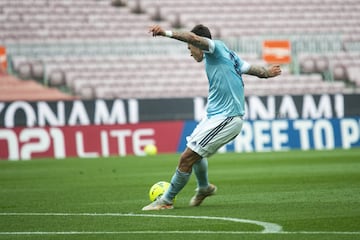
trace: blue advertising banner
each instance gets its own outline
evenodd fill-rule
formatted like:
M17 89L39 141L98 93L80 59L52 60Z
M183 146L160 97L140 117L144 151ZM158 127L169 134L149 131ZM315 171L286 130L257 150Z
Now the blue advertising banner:
M327 149L360 147L360 117L349 118L315 119L301 119L291 120L287 119L271 120L248 120L244 121L243 127L241 132L237 138L226 146L219 150L221 152L245 152L268 151L283 151L295 149L307 150L314 149L318 150ZM179 142L178 152L182 152L186 145L186 136L190 134L196 125L196 121L186 121L184 127L183 133Z

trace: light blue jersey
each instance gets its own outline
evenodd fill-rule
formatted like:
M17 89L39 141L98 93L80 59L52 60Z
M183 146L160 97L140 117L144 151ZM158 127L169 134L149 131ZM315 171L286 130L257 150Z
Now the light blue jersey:
M244 83L241 74L245 73L249 70L250 66L247 62L239 58L236 53L230 50L222 41L209 39L210 51L205 53L205 65L207 76L209 83L209 90L207 112L207 116L210 118L216 115L219 115L227 117L238 116L243 116L245 112Z

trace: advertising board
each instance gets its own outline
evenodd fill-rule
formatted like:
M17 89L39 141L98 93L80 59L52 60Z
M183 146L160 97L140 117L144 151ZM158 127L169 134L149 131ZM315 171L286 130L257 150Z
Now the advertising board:
M67 126L59 127L30 127L0 128L0 159L7 160L26 160L44 157L61 159L67 157L85 157L83 158L134 155L144 156L144 147L149 144L156 144L159 153L169 153L182 152L186 146L186 137L192 132L198 121L190 120L188 121L167 121L140 123L136 124L108 125ZM240 152L273 151L286 151L292 149L300 149L304 150L315 149L321 150L326 149L360 147L360 117L356 118L308 119L291 120L287 119L273 120L252 120L244 121L242 132L235 140L218 151L223 152Z

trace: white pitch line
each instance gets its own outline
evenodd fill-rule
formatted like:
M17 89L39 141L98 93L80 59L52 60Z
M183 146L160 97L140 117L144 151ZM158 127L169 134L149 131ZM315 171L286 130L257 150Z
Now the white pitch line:
M318 235L360 235L360 231L354 232L326 231L282 231L282 227L277 224L252 220L235 218L203 216L188 216L166 215L144 214L139 214L129 213L125 214L121 213L0 213L0 216L108 216L131 217L147 217L170 218L204 219L211 220L217 220L235 222L253 224L263 227L265 229L259 232L249 231L116 231L112 232L108 231L101 231L95 232L85 231L51 232L0 232L0 235L89 235L134 234L157 234L161 233L170 234L240 234L295 234Z
M280 225L272 223L252 220L235 218L222 217L200 216L190 216L166 215L144 214L137 214L129 213L125 214L121 213L0 213L0 216L58 216L108 216L131 217L144 217L167 218L175 218L196 219L217 220L244 223L257 225L263 227L263 233L274 233L282 231L282 227Z

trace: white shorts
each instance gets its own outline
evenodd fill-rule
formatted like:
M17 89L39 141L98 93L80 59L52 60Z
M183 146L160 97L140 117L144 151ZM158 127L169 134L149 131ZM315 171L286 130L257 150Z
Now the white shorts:
M187 147L203 157L209 157L215 153L216 153L218 149L232 140L240 133L243 124L243 120L241 116L229 117L218 116L210 118L206 118L201 121L194 130L191 135L187 137Z

